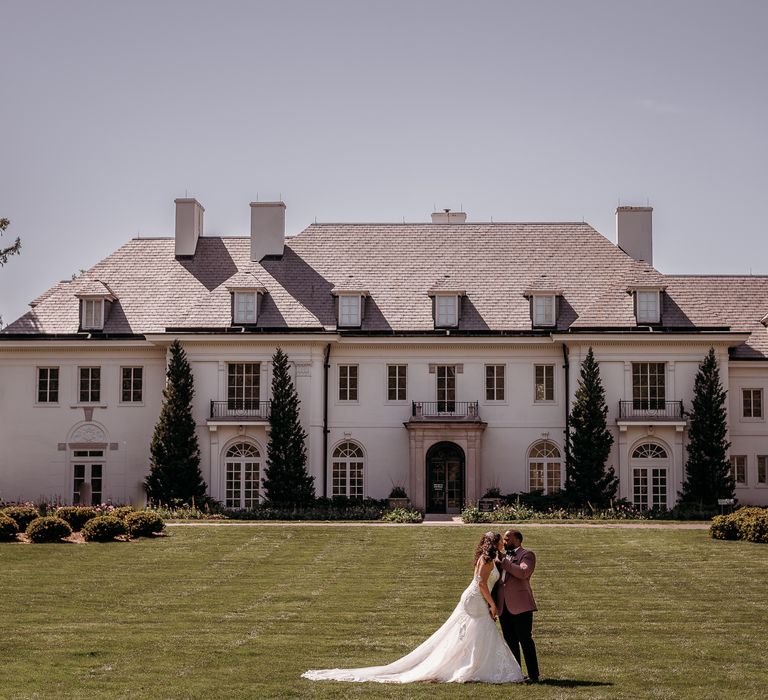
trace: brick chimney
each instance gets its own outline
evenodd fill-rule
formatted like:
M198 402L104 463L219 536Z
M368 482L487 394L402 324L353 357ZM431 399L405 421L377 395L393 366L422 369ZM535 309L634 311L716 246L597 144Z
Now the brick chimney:
M652 239L652 207L619 206L616 210L616 222L617 244L622 250L636 260L644 261L653 266Z
M272 202L251 202L251 261L258 262L266 256L282 256L284 251L285 231L285 203L280 201Z
M198 239L203 234L203 218L204 208L195 198L182 198L174 200L176 207L175 232L175 257L193 257L195 253Z

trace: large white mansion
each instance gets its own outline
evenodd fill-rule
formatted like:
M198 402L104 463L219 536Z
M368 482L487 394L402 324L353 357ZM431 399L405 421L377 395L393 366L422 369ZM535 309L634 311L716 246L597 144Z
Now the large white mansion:
M591 345L600 364L615 442L609 461L620 478L620 494L643 508L674 504L683 479L687 424L697 366L711 346L716 350L727 390L732 462L740 502L768 505L768 431L763 395L768 384L768 277L663 275L652 267L651 208L622 206L616 211L617 246L585 223L468 223L464 213L440 212L426 224L316 224L286 239L283 202L251 203L251 237L203 236L203 207L194 199L176 199L176 237L134 239L76 279L57 284L30 304L31 310L0 333L0 500L51 498L123 502L143 501L150 440L160 410L168 345L178 337L186 350L195 376L195 405L204 476L212 496L234 507L248 507L258 500L268 434L271 356L278 345L289 354L301 402L301 418L308 435L309 466L319 495L387 497L393 485L403 485L415 506L431 512L454 512L495 486L504 492L559 489L564 482L564 430L582 359Z

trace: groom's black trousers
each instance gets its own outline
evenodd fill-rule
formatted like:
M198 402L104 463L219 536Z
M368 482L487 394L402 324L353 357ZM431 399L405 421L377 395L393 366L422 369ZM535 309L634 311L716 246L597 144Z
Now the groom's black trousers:
M515 615L511 613L505 608L500 615L499 619L503 635L505 640L519 664L521 663L521 647L524 657L528 676L533 680L538 680L539 672L535 644L532 638L533 610Z

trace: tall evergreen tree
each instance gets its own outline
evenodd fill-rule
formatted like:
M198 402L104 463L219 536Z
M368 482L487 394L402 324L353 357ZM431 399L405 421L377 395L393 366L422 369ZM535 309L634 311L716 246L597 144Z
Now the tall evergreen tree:
M618 483L613 467L606 468L606 464L614 439L607 427L606 417L608 410L605 401L605 393L600 377L599 366L590 347L581 367L580 379L569 418L570 430L569 451L566 470L566 494L575 504L582 505L590 504L594 507L606 506L616 494Z
M288 357L279 347L273 356L272 399L270 417L270 434L267 449L265 476L263 483L266 497L269 502L282 505L305 505L311 503L315 497L314 486L314 477L310 476L306 468L307 458L305 444L306 434L299 420L299 399L289 372Z
M699 366L695 381L687 451L686 476L680 496L680 505L694 505L703 510L715 509L719 498L734 498L735 485L728 456L730 444L727 440L726 392L723 388L720 380L718 363L714 348L710 348L709 352Z
M150 472L145 481L148 496L151 502L169 504L177 500L187 503L202 499L206 493L206 486L199 467L200 453L192 411L192 399L194 395L194 382L190 366L180 342L176 340L170 345L170 359L166 375L167 379L160 416L156 425L150 448L151 452Z

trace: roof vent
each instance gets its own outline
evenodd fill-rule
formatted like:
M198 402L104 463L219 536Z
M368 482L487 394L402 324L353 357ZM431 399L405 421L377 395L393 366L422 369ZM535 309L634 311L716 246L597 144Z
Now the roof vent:
M433 224L462 224L466 222L466 218L467 216L465 212L453 212L447 208L440 212L433 212L431 215L431 220Z

